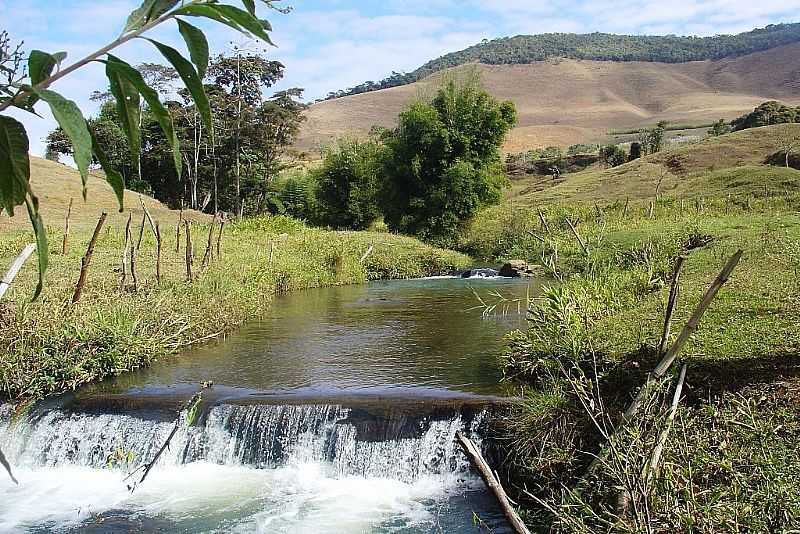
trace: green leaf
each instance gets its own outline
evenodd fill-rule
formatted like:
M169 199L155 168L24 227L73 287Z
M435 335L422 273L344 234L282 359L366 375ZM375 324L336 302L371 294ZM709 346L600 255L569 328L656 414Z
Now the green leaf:
M106 176L106 180L111 186L114 191L118 201L120 214L124 209L124 194L125 186L124 179L117 169L111 164L105 152L99 143L93 132L90 132L92 136L92 144L93 151L103 170Z
M49 77L58 62L56 58L50 54L39 50L33 50L30 54L28 62L28 70L31 81L31 85L37 85Z
M26 197L25 201L28 212L36 238L39 273L38 283L32 300L36 300L40 295L44 285L44 278L49 262L49 247L46 232L43 221L39 212L38 197L32 196Z
M242 0L243 3L247 10L252 16L256 16L256 9L255 0Z
M10 217L14 215L13 208L21 204L25 201L30 174L30 165L28 153L29 147L29 142L24 126L16 120L10 117L0 115L0 208L5 208Z
M225 5L214 5L213 7L227 19L234 22L257 37L270 44L273 44L267 32L272 30L269 22L260 20L249 13L237 7Z
M173 161L175 166L178 180L181 176L182 164L179 141L175 132L172 117L160 101L158 93L147 85L139 72L129 64L108 53L108 59L105 64L116 73L128 80L135 87L145 100L150 110L154 115L164 133L173 152Z
M106 74L109 81L111 93L115 96L117 113L122 123L122 127L129 141L131 153L134 161L137 161L141 150L140 114L141 114L139 93L135 86L124 76L106 63Z
M227 25L232 28L242 33L249 34L251 33L268 43L272 44L271 40L266 32L271 30L270 24L266 21L260 20L246 11L232 6L215 4L211 5L206 4L204 5L187 5L175 11L175 15L182 15L208 18Z
M201 79L191 63L187 60L176 50L168 46L151 39L146 39L154 45L177 71L190 93L195 103L207 130L213 136L213 125L210 105Z
M73 157L81 175L83 187L83 196L86 201L86 185L88 178L89 166L92 160L92 143L86 121L77 105L54 91L40 89L32 88L38 96L49 105L54 117L71 141L73 146Z
M205 78L209 60L209 46L206 38L202 31L190 24L176 18L180 32L183 37L189 51L192 61L197 68L197 71L201 79Z
M144 0L141 6L132 12L129 16L123 30L123 34L140 29L150 22L168 11L173 7L178 4L179 0Z

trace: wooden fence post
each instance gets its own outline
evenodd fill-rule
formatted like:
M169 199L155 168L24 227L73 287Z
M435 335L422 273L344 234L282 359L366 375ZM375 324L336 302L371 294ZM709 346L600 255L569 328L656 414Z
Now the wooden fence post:
M107 212L102 212L94 231L86 252L82 259L79 279L76 285L75 291L73 295L72 302L74 304L78 302L81 296L83 288L85 284L92 257L100 231L107 217Z
M65 219L65 226L63 238L62 243L62 256L66 256L68 251L68 243L70 231L70 222L71 212L74 198L70 198L70 201Z
M687 370L687 366L685 363L681 368L672 401L663 430L660 434L647 468L647 472L644 478L647 483L653 478L657 471L658 465L674 419L681 396Z
M158 283L162 282L161 281L161 267L162 245L162 241L160 229L160 223L156 222L155 225L155 231L157 248L156 253L156 278Z
M544 214L540 208L538 208L538 214L543 227L549 236L550 235L553 234L552 233L549 226Z
M669 299L667 305L664 326L661 339L659 346L659 356L663 356L666 352L666 349L670 334L672 318L676 305L679 292L679 282L681 270L685 261L685 256L679 256L676 261L671 284Z
M139 195L139 200L145 216L153 233L155 238L156 232L156 227L152 218L145 204L141 195Z
M193 279L192 269L193 257L193 248L191 239L190 228L190 223L188 220L184 220L185 232L185 252L186 272L187 282L191 282Z
M135 249L137 250L140 248L143 237L146 219L146 216L143 212L142 217L141 224L139 229L139 233L137 243Z
M628 214L629 208L630 197L626 197L626 200L623 211L623 218L627 218Z
M220 222L221 222L218 233L216 245L216 249L217 259L221 259L221 241L225 224L224 216L220 216Z
M36 249L36 244L28 244L14 260L6 274L0 281L0 300L4 296L7 291L22 268L24 264Z
M176 254L180 252L180 241L183 219L183 209L181 208L179 215L179 219L176 228Z
M131 232L130 228L132 220L132 212L131 212L125 228L125 239L122 257L122 269L119 287L120 291L124 291L127 278L127 269L129 249L131 245Z
M131 240L131 245L129 250L130 256L130 270L133 286L133 290L135 293L138 289L138 283L136 271L136 256L139 249L138 245L134 247ZM143 232L145 219L143 215L142 222L139 237L139 243L141 243L141 239Z
M217 216L215 215L213 219L208 233L207 244L204 254L201 266L201 269L205 269L210 261L213 257L213 242L214 232Z

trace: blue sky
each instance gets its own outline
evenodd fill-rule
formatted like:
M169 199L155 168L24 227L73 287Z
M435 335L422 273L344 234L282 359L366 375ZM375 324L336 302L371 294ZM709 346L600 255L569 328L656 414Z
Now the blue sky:
M261 10L273 24L276 48L266 48L267 55L286 64L286 79L281 86L304 86L310 99L368 80L379 80L394 71L408 71L439 55L471 45L483 39L509 35L554 32L592 32L708 35L740 32L772 23L800 21L800 0L392 0L368 1L344 0L292 0L283 3L295 9L288 15ZM0 29L8 29L15 39L24 39L28 50L35 48L51 52L66 50L73 61L115 39L128 13L141 2L134 0L0 0ZM53 88L78 102L88 115L96 108L87 100L90 92L105 85L102 68L96 64L58 82ZM43 139L55 123L43 107L41 118L19 115L28 127L33 154L43 153ZM158 55L147 43L137 42L125 45L116 53L131 63L160 60ZM220 52L243 39L226 28L206 25L213 51ZM180 47L178 34L174 27L157 29L153 37Z

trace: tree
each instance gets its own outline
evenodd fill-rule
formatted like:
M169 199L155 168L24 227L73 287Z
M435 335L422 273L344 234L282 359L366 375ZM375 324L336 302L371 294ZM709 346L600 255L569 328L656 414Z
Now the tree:
M732 130L737 131L752 128L777 124L787 123L800 122L800 108L791 108L777 101L767 101L756 107L753 112L744 115L731 122Z
M778 151L784 156L786 169L790 167L790 157L792 153L800 147L800 126L795 126L791 124L784 124L778 127L777 135Z
M631 144L628 159L628 161L632 161L638 159L642 157L642 146L640 142L633 142Z
M312 173L316 183L317 216L321 224L337 228L346 228L360 230L365 229L380 216L378 200L384 153L384 147L373 140L360 141L354 139L340 140L337 145L326 150L322 166Z
M441 240L451 237L459 224L473 215L483 206L499 202L505 178L501 171L500 148L507 133L516 122L516 110L512 102L498 102L483 89L476 78L462 82L448 81L440 88L431 102L417 101L400 114L398 127L385 135L388 151L384 168L385 180L381 201L386 223L393 230L417 235L426 239Z
M141 148L141 129L139 125L140 102L143 98L157 118L172 152L176 173L181 174L181 159L179 145L171 118L155 92L133 67L111 53L122 44L139 37L165 22L176 21L192 61L187 60L175 49L152 39L147 39L177 71L198 106L205 121L211 130L211 114L207 96L200 80L207 69L208 57L208 43L202 31L187 22L184 18L203 17L227 25L249 36L253 35L269 43L269 24L257 18L255 0L244 0L245 10L213 0L144 0L141 6L130 14L119 37L71 65L62 66L67 56L65 52L49 53L35 49L29 54L26 72L20 60L20 45L12 49L7 34L0 35L0 113L11 107L36 114L35 106L40 102L45 102L72 143L74 159L82 180L85 194L89 168L93 157L99 161L122 209L124 188L123 176L108 162L104 149L92 135L78 106L49 88L52 84L95 61L103 62L131 153L138 155ZM41 293L48 261L48 242L36 195L30 184L29 140L24 125L8 115L0 115L0 207L13 217L15 207L25 205L36 237L40 276L34 299ZM272 0L262 0L265 5L272 7Z
M607 146L601 147L599 151L599 160L607 167L616 167L627 162L628 155L619 145L608 145Z
M719 119L707 132L710 137L716 137L727 134L731 132L731 126L723 119Z

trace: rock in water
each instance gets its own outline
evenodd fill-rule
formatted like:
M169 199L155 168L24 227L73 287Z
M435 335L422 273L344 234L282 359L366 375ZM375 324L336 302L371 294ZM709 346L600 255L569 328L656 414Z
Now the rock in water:
M499 272L499 276L514 278L526 276L532 276L533 274L526 261L522 260L510 260L509 262L503 265Z

